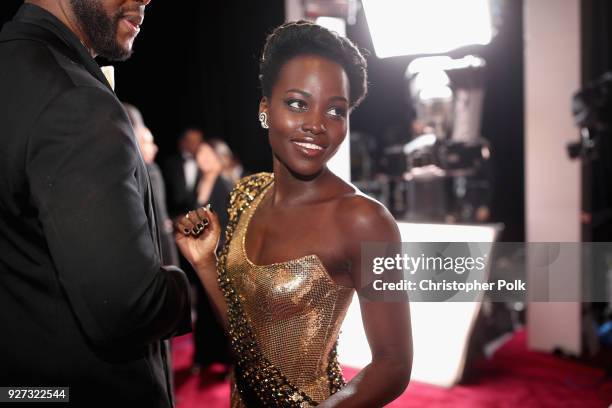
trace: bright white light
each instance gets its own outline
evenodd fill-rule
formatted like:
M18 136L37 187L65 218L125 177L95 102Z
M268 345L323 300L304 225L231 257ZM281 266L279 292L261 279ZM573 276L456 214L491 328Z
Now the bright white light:
M497 231L495 226L483 225L471 225L439 224L414 223L398 222L401 236L403 242L493 242L496 236Z
M404 146L403 150L405 154L410 154L417 150L423 149L423 148L432 146L436 143L437 139L436 135L431 133L421 135L410 142Z
M450 80L445 71L437 69L432 69L418 73L414 79L412 85L420 100L425 101L425 100L444 99L452 99L453 92L448 85L450 84Z
M430 180L436 178L443 177L446 175L446 171L437 166L432 164L433 165L429 165L418 167L414 167L410 169L410 171L404 173L403 176L404 180L411 181L416 179L421 180Z
M452 90L447 86L442 86L438 87L432 87L426 88L420 91L419 95L419 99L423 101L427 101L441 99L445 99L450 100L452 97Z
M346 24L345 20L338 18L325 16L321 16L316 18L315 23L328 29L331 31L335 32L341 36L346 37Z
M428 54L444 53L468 45L479 44L484 45L490 43L492 36L491 18L488 0L362 0L367 21L377 56L381 58L403 55Z
M408 66L406 73L407 78L418 73L439 70L447 71L449 70L469 68L469 67L474 68L484 67L486 63L484 59L472 55L468 55L459 59L454 59L447 56L438 56L422 57L414 59Z
M447 387L454 385L460 378L465 363L468 341L480 307L480 302L412 302L410 306L413 340L413 365L411 378L414 380ZM398 225L403 242L466 242L491 243L486 252L490 251L497 232L495 226L476 226L410 223L399 222ZM356 294L344 320L339 343L339 360L343 364L360 369L371 362L371 355L361 320L359 303Z

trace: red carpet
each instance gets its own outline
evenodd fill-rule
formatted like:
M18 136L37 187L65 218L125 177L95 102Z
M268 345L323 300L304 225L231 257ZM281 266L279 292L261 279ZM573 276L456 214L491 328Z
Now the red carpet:
M465 408L502 408L519 407L523 408L596 407L608 408L612 403L612 380L604 381L603 371L584 366L557 358L549 354L531 352L526 349L526 332L519 332L498 350L491 360L482 362L479 367L478 379L469 385L456 386L451 389L446 389L420 383L412 382L406 391L399 399L387 406L391 408L431 407L438 408L460 407ZM190 371L191 355L193 350L191 336L187 335L173 340L173 353L177 404L177 408L216 407L223 408L228 407L229 387L222 377L222 367L214 366L199 375L192 375ZM345 367L344 372L347 381L355 374L357 370Z

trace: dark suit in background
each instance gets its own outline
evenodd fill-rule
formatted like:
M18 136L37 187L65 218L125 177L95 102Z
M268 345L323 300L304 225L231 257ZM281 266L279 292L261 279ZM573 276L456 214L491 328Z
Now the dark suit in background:
M75 35L54 16L37 6L24 3L13 21L6 24L0 34L0 241L0 386L70 386L71 406L98 406L171 407L168 370L163 339L189 330L188 283L180 269L162 267L153 200L145 166L138 152L131 127L125 112L95 62Z
M195 290L197 319L194 326L194 341L195 347L194 364L204 366L217 362L228 364L231 360L228 340L204 289L195 272L185 258L181 256L181 268L186 271ZM198 169L193 188L188 188L184 168L184 164L188 155L183 152L168 158L164 164L163 171L167 192L168 210L171 218L182 216L189 211L208 203L198 203L197 196L197 187L202 177L202 172ZM217 177L209 198L209 203L218 216L222 232L219 247L221 249L224 239L224 232L228 222L227 208L231 189L221 177Z
M160 242L162 254L162 260L164 265L179 265L179 257L178 252L173 235L172 225L164 225L161 223L170 220L167 209L166 200L166 194L163 176L159 166L154 162L146 164L151 184L153 195L155 198L155 210L156 220L160 223L159 227L160 233Z

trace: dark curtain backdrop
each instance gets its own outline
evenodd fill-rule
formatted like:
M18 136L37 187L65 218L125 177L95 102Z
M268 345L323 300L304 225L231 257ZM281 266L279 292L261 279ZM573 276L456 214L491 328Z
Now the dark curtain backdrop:
M116 64L116 88L118 96L140 108L161 149L161 159L174 151L178 134L187 126L198 126L203 128L207 136L224 138L242 161L246 170L252 172L271 169L271 156L265 134L259 127L257 112L260 93L257 79L259 54L267 33L284 20L284 2L280 0L219 2L192 0L177 2L154 0L148 7L143 28L136 43L134 56L126 62ZM482 134L491 142L496 174L496 182L492 206L493 220L507 225L502 239L516 241L524 239L523 79L522 0L504 0L502 11L503 23L497 36L489 46L483 48L458 50L456 57L471 51L483 56L488 62L486 95ZM363 12L359 12L357 25L348 28L348 35L362 47L372 51L369 58L370 94L351 118L352 130L366 133L386 143L398 139L409 140L412 109L405 96L403 73L412 57L394 58L379 60L374 54ZM22 1L1 0L0 5L0 21L8 21Z

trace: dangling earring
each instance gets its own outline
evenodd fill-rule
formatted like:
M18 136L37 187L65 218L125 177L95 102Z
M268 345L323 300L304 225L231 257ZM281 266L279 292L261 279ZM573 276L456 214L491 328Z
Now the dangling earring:
M259 115L259 120L262 128L267 129L269 128L267 121L267 116L266 112L261 112Z

